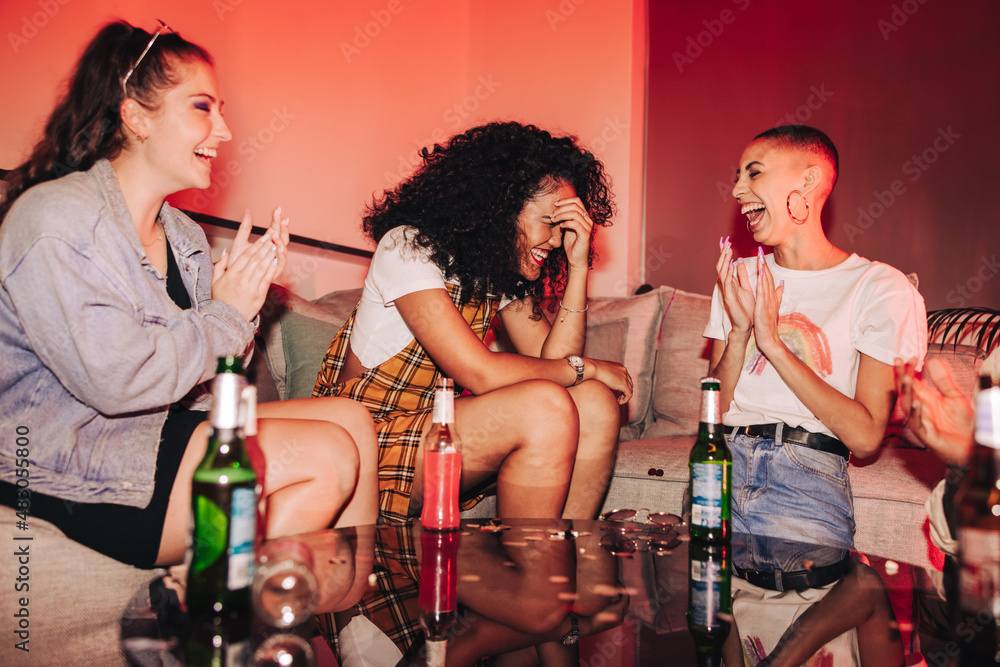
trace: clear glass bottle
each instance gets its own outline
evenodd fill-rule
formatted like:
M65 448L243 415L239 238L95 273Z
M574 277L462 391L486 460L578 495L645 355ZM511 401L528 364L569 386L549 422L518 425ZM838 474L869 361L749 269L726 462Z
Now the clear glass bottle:
M979 391L976 398L976 419L975 440L969 473L956 494L955 503L957 508L959 553L957 619L956 632L964 641L960 665L1000 664L997 620L1000 616L1000 387L989 387Z
M718 378L706 377L701 380L701 402L698 437L689 457L691 504L690 534L693 539L709 541L729 540L729 525L732 479L732 456L727 444L721 418L720 393L720 382Z
M421 524L426 530L445 531L458 530L460 522L459 499L462 463L460 439L454 425L454 392L453 381L449 378L439 378L434 392L433 423L423 443L423 505L421 515Z
M216 665L245 664L248 655L252 618L250 588L253 571L253 553L257 520L257 477L250 462L241 433L240 414L241 395L246 384L240 358L224 357L219 360L218 373L212 383L211 433L205 455L195 471L192 482L192 536L186 592L186 606L191 619L191 633L186 646L187 665Z

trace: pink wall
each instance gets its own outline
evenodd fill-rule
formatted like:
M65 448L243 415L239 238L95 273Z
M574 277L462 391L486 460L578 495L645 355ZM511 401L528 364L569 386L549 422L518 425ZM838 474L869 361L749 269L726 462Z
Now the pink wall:
M625 295L640 283L645 34L645 4L640 0L511 0L502 6L466 0L363 0L277 4L231 0L196 1L3 0L0 13L6 43L0 46L0 117L0 167L13 168L30 147L52 105L54 95L87 40L107 21L119 17L150 29L158 18L214 53L226 103L225 113L235 136L216 160L213 188L181 194L175 203L219 216L237 219L248 206L260 220L279 202L291 219L295 233L356 247L368 247L358 228L363 204L404 175L419 148L485 121L512 118L577 135L607 162L620 204L617 224L600 237L601 260L591 281L594 294ZM361 284L367 262L306 249L296 251L282 281L307 297Z
M718 236L732 235L743 255L756 251L729 193L739 154L753 135L790 119L828 132L840 151L842 176L823 215L832 241L843 248L917 274L928 309L974 305L1000 305L1000 241L996 197L996 156L1000 143L1000 3L990 0L951 3L922 0L845 0L837 3L743 0L650 2L650 77L648 123L646 268L648 281L706 293L713 287Z

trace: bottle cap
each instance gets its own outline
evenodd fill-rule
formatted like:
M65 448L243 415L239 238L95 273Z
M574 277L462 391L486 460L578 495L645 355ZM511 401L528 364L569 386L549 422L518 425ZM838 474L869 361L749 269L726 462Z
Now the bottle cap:
M454 424L454 394L453 383L450 378L440 378L434 391L434 402L432 414L432 422L442 424Z
M214 378L212 392L213 399L210 420L213 428L237 428L240 423L240 399L243 380L242 376L232 373L221 373Z

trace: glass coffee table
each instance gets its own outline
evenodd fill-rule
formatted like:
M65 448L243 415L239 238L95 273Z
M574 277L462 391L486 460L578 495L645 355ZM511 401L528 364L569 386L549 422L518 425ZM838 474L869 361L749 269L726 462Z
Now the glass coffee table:
M353 654L363 654L373 664L421 664L427 648L419 621L422 605L426 615L429 596L444 589L427 581L428 554L454 581L457 596L445 621L449 664L473 664L489 655L494 665L521 665L537 654L571 665L695 665L695 646L687 621L690 562L687 527L671 516L641 513L623 520L570 521L497 519L466 520L441 552L441 541L415 524L321 531L294 537L310 549L319 594L315 609L321 631L345 667L351 664ZM734 535L726 556L732 564L733 626L725 651L731 662L753 664L780 643L783 655L816 655L816 664L841 665L846 656L863 654L891 664L918 664L921 653L929 664L946 665L954 653L948 613L941 592L941 573L836 548ZM123 649L133 664L183 664L180 635L183 631L182 590L166 571L139 593L122 618ZM253 652L276 635L312 636L314 624L279 630L258 622L253 639ZM334 611L341 631L338 642Z

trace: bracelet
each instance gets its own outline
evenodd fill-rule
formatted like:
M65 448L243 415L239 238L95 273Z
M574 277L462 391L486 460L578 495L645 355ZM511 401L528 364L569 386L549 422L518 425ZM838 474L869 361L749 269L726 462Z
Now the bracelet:
M571 623L570 629L561 639L562 644L566 646L571 646L577 643L580 637L579 630L579 624L577 615L573 612L569 612L569 616Z
M569 313L586 313L589 308L589 303L586 304L584 309L580 310L570 309L564 306L562 301L560 298L559 304L559 308ZM565 313L560 319L560 322L564 322L566 317Z
M568 312L575 313L584 313L588 311L589 307L589 302L584 309L580 310L571 309L564 306L561 299L559 303L559 308Z

